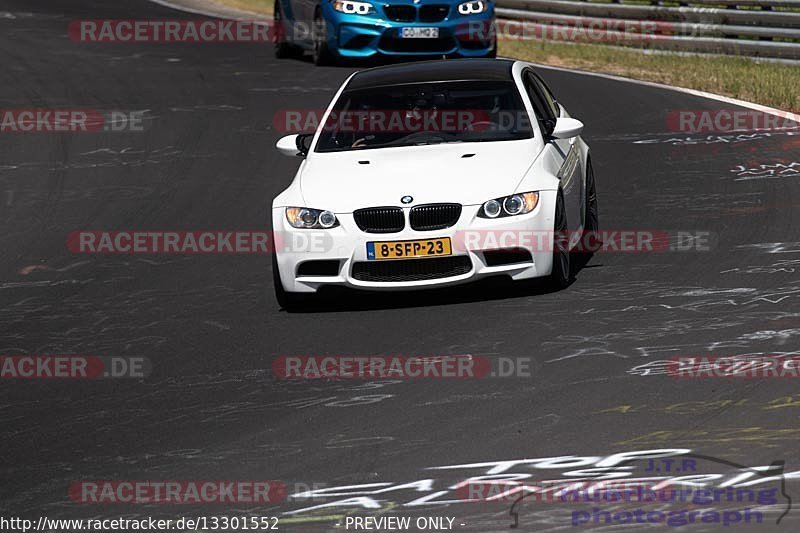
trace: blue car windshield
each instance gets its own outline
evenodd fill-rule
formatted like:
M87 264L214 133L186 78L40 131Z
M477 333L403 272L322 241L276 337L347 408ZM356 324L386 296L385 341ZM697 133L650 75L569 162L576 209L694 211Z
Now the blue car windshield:
M315 152L333 152L392 147L448 143L504 141L525 139L533 136L533 129L516 86L511 82L485 81L455 81L450 82L398 85L346 91L342 93L332 109L315 148Z

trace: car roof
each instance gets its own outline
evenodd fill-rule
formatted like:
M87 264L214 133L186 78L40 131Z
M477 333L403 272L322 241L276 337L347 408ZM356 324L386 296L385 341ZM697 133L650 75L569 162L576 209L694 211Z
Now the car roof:
M356 73L350 80L347 86L347 90L356 90L397 85L420 83L431 83L451 81L509 81L513 80L512 69L515 61L504 59L452 59L419 62L373 68Z

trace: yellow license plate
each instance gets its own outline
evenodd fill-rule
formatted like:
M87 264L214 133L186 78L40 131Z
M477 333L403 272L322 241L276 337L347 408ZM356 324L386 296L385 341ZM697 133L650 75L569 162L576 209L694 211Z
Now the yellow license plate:
M452 255L450 238L439 238L437 239L430 239L405 241L371 242L367 242L367 258L370 260L399 259L444 256Z

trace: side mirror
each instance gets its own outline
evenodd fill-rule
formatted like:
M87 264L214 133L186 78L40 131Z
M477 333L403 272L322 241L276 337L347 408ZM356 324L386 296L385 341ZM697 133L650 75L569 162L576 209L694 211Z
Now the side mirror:
M309 150L311 142L313 138L313 134L293 134L282 137L276 144L276 147L281 154L294 157L297 156L306 156Z
M581 134L585 125L578 120L571 118L558 118L550 137L557 139L568 139L573 138Z

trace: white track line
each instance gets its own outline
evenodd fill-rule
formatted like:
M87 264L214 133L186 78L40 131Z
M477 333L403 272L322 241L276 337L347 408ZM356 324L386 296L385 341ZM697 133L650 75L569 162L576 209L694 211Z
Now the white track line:
M621 82L631 83L661 89L674 91L738 106L769 114L800 123L800 114L790 112L746 101L702 91L658 83L639 80L613 75L533 63L539 68L549 69L583 75L603 78ZM238 9L226 9L219 5L219 11L207 10L180 5L167 0L148 0L154 3L173 9L212 17L229 18L235 18L225 13L241 13L241 17L248 17L263 18L263 15Z

